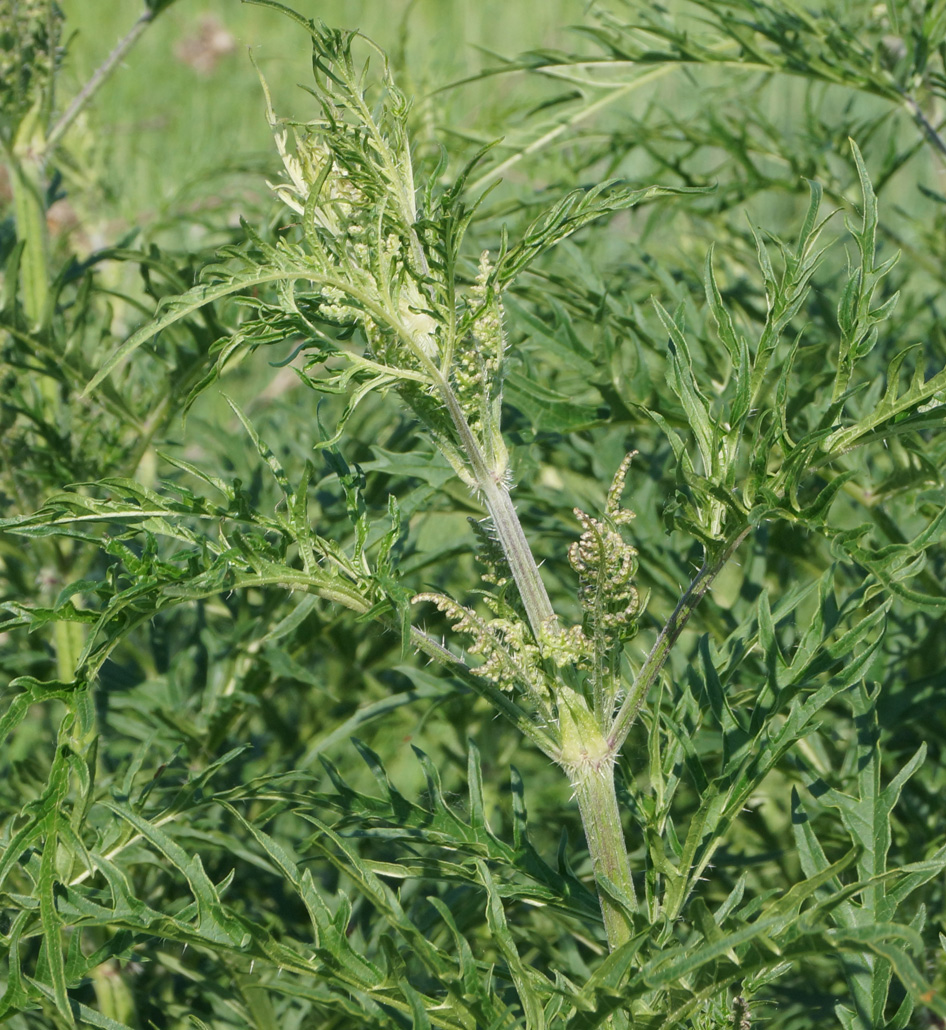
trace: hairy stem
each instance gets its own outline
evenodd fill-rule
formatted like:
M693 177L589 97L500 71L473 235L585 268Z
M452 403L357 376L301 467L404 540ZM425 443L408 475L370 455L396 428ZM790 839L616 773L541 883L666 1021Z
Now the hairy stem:
M539 640L543 629L547 629L557 618L507 488L490 467L463 413L453 389L437 371L437 386L457 431L464 452L469 461L479 490L496 529L498 539L510 568L534 635Z
M616 794L613 762L609 760L599 767L590 765L577 772L572 782L590 855L609 948L612 952L632 937L632 928L624 908L611 896L616 887L630 905L634 905L636 899Z
M636 906L635 894L615 789L614 770L615 749L597 725L595 717L581 697L564 688L559 701L559 715L562 745L557 761L569 777L579 808L590 855L609 947L612 951L628 941L633 933L627 912Z
M550 627L556 617L533 555L523 530L508 490L504 486L491 482L484 491L484 500L494 523L499 541L511 570L535 637L541 640L541 631Z

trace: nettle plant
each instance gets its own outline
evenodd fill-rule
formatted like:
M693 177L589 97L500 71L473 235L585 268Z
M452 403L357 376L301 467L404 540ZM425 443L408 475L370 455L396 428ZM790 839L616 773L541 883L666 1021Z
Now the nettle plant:
M304 125L280 123L266 91L267 112L286 176L272 187L292 220L274 239L253 231L102 362L87 391L94 398L151 341L227 297L239 297L241 319L212 346L200 380L187 383L187 408L243 355L289 343L296 377L317 395L346 399L333 431L325 431L317 404L303 427L316 453L296 482L241 408L231 405L283 495L269 512L243 487L168 453L161 459L184 475L157 491L117 475L55 494L37 513L4 520L5 532L105 550L108 573L70 583L53 605L13 608L8 630L68 621L85 630L73 678L18 678L0 727L14 734L36 704L66 706L46 783L5 826L0 881L6 893L4 1017L14 1025L137 1025L127 986L105 986L102 964L135 958L185 970L160 942L189 945L225 972L222 986L204 963L193 977L211 997L189 1016L194 1026L301 1025L443 1028L748 1027L799 970L833 986L818 1015L846 1027L908 1027L921 1011L946 1019L946 1004L931 985L924 907L912 898L946 870L946 848L925 840L908 864L892 862L894 806L927 754L922 745L891 779L886 773L878 708L886 670L885 625L904 606L937 614L944 602L925 565L937 556L945 513L930 497L914 504L909 532L878 546L873 525L850 516L873 490L912 499L935 478L891 472L889 449L931 439L944 425L946 370L928 375L921 347L902 346L879 375L871 361L898 300L886 287L897 257L879 258L877 200L856 142L849 145L861 192L858 216L847 220L846 255L824 257L834 241L817 181L794 243L751 230L764 305L755 322L738 316L706 252L703 288L716 361L692 345L686 307L652 303L672 409L637 405L660 453L637 455L632 439L591 505L561 514L573 528L555 556L536 550L539 534L514 504L519 473L503 388L510 380L541 405L542 384L527 385L503 300L569 236L640 204L675 204L707 187L628 187L615 180L567 193L517 233L471 248L489 188L471 196L467 184L489 152L480 153L451 181L446 157L415 172L407 100L394 83L383 53L355 34L332 31L288 12L312 36L316 116ZM283 648L281 673L304 676L289 645L323 600L352 611L365 634L377 623L400 638L402 667L421 686L433 680L413 652L490 705L559 770L579 809L591 877L574 872L580 850L549 866L529 841L522 779L513 769L513 844L490 829L479 751L470 741L466 814L447 801L436 766L420 752L428 792L411 802L390 783L379 755L359 744L381 793L361 794L326 760L329 791L285 767L220 788L214 780L245 748L214 755L170 794L140 776L143 755L106 775L97 756L96 679L148 623L177 608L253 594L283 599L240 657L207 730L214 747L225 743L238 684ZM417 502L390 492L386 515L375 511L365 471L343 458L349 428L370 404L400 405L419 432L403 468L444 492L462 483L479 571L475 580L438 591L404 568ZM790 839L799 863L771 880L749 868L718 893L713 866L748 809L776 789L790 795ZM807 575L784 563L738 613L703 616L718 582L741 561L761 561L776 526L813 543ZM805 338L813 276L834 259L836 334L831 348ZM656 504L647 476L666 486L662 515L677 561L635 539L635 495ZM301 917L267 918L238 898L253 867L275 876ZM343 492L348 529L323 524L312 509L314 483ZM188 886L171 902L135 869L157 864ZM246 862L214 880L200 851L211 843ZM693 579L666 603L682 554L698 558ZM576 361L590 356L567 334Z

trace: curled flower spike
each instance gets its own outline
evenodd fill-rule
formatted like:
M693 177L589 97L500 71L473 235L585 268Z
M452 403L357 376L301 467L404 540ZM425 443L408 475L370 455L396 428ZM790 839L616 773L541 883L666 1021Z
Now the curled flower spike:
M583 527L581 537L570 546L568 554L570 564L580 577L579 600L592 622L607 635L625 637L633 634L642 607L639 593L633 581L638 569L637 550L623 539L618 528L634 518L634 512L620 506L620 500L629 466L636 452L632 452L622 461L609 489L603 519L594 518L576 507L574 514Z
M484 581L499 588L505 587L510 581L511 573L507 560L493 528L487 520L479 520L469 517L468 522L477 539L476 557L482 568L481 576Z
M627 473L634 458L639 452L633 451L627 454L617 469L607 496L605 515L616 525L622 525L627 523L635 517L635 513L628 509L621 507L620 500L625 488Z

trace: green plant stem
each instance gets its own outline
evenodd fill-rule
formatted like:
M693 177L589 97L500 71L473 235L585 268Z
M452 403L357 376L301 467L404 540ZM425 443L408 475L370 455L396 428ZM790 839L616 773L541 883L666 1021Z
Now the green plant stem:
M556 621L556 616L530 547L523 531L508 489L497 474L491 470L450 385L437 371L436 376L437 387L458 433L462 447L471 465L477 488L481 493L488 512L493 520L499 542L510 568L536 640Z
M624 908L611 896L615 888L624 896L629 906L635 906L636 899L615 787L613 753L596 757L589 754L584 761L569 770L592 862L597 891L609 947L613 951L631 939L632 929Z
M609 745L593 717L577 699L574 708L567 701L559 708L563 747L558 762L569 775L578 804L591 859L609 947L612 951L630 940L632 930L624 906L612 896L615 889L631 907L636 899L614 782L614 759L618 748ZM476 482L493 521L499 541L511 570L536 640L555 623L556 616L508 490L499 475L491 470L448 382L440 377L438 386L472 468Z
M731 537L713 561L706 561L683 595L662 629L635 680L633 685L613 722L608 744L617 751L623 744L638 714L650 687L657 678L673 647L697 606L716 578L751 530L751 526L745 525Z
M557 698L561 749L556 761L568 776L578 803L595 879L595 883L609 947L612 951L629 941L633 932L627 911L636 908L636 899L615 787L614 766L617 752L597 723L597 719L582 696L563 685Z
M663 77L673 69L672 65L665 66L646 72L631 82L610 89L609 93L584 107L529 144L487 171L469 186L469 192L475 193L489 185L513 166L525 158L549 145L581 122L590 118L600 110L625 98L629 93L654 80Z
M56 655L57 677L64 682L70 682L75 679L80 657L82 653L85 641L84 627L80 624L71 622L61 621L55 623L54 632L54 644Z
M516 583L536 639L541 639L543 629L547 629L555 622L556 617L533 555L524 533L509 492L503 485L490 482L484 490L484 500L495 525L498 538Z

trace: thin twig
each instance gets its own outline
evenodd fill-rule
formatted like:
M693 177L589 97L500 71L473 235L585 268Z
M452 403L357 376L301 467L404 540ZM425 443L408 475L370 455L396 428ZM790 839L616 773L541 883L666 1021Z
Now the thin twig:
M659 674L678 638L701 600L715 579L751 530L751 526L747 525L728 543L715 562L704 564L685 592L660 632L620 710L613 721L609 744L616 753L623 744L651 686Z
M903 105L910 111L915 121L923 131L940 158L946 160L946 141L940 133L927 118L916 99L911 94L903 94Z
M486 172L469 186L470 193L474 193L499 177L511 167L531 154L545 147L577 124L625 96L635 89L668 73L673 66L668 65L644 73L629 83L618 86L610 86L611 92L588 105L564 120L528 145Z
M105 82L113 70L123 59L154 18L155 12L149 9L142 13L129 32L119 42L74 98L67 109L49 132L45 145L47 153L53 148L91 98Z

